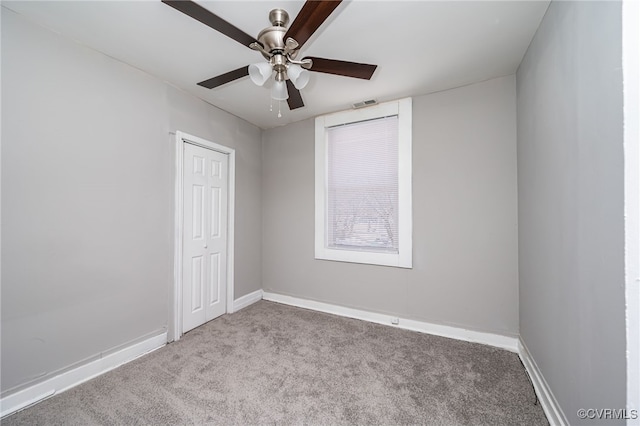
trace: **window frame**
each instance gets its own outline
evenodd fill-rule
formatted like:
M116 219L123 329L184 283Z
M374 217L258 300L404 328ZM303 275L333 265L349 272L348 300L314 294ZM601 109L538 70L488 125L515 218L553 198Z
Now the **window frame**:
M315 259L407 268L412 268L412 151L412 98L405 98L399 100L383 103L362 109L349 110L321 116L315 118ZM327 129L331 127L386 117L398 115L398 253L390 253L331 248L327 247L328 219L327 209L328 201L328 135Z

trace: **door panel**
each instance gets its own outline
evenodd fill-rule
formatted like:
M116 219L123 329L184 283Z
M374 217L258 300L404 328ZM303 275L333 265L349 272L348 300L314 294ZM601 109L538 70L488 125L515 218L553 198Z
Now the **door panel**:
M190 291L191 295L191 309L190 311L192 314L202 310L203 305L202 300L204 286L203 285L203 260L202 256L197 256L192 258L191 277L191 287Z
M193 233L192 235L194 240L202 240L204 236L204 186L195 184L192 186L193 194L192 203L193 229Z
M212 305L218 302L220 298L220 257L219 253L214 253L210 255L210 271L209 294L209 304Z
M221 226L220 222L221 218L221 204L220 199L221 195L221 191L219 187L211 187L211 216L210 220L211 224L211 238L220 238L220 230Z
M184 193L183 265L191 265L183 268L183 332L188 331L226 312L227 254L228 155L189 144L184 144Z

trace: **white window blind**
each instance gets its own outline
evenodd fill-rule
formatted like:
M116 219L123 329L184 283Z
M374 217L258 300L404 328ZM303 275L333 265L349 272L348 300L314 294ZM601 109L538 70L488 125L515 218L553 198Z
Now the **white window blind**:
M392 116L327 128L327 247L335 249L398 253L398 124L398 116Z

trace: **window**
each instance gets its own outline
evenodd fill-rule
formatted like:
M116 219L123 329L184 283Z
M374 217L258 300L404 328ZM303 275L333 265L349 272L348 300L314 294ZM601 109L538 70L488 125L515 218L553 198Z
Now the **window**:
M316 168L315 172L316 184L315 258L320 259L412 268L411 205L411 98L390 102L360 110L346 111L316 118Z

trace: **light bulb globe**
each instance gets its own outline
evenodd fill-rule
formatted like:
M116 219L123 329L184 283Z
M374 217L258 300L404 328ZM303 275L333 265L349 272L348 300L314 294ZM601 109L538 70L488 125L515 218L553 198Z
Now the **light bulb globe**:
M271 92L271 96L273 100L277 100L280 101L288 99L289 95L288 94L287 85L286 87L285 81L275 81L272 87Z
M268 80L272 73L272 68L270 63L266 62L259 62L248 66L249 75L253 83L259 86L262 86Z
M298 90L302 90L308 84L310 77L310 73L305 69L304 69L299 65L295 64L291 64L287 70L287 74L294 85Z

